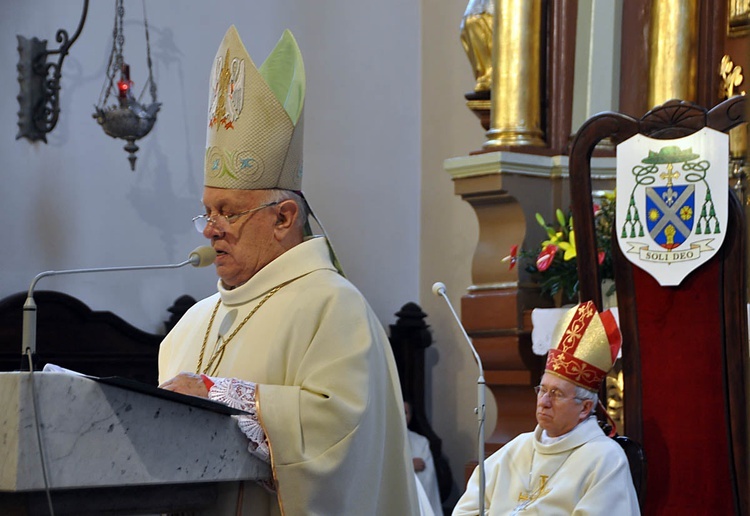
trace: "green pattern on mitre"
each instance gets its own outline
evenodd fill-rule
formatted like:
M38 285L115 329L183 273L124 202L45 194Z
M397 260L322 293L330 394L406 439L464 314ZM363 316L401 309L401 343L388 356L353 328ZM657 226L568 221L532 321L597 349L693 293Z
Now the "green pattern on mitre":
M260 70L256 68L245 48L235 27L231 26L225 35L214 59L209 86L209 106L204 177L204 186L231 189L279 189L300 190L302 175L303 111L305 87L304 65L297 44L290 32L286 31Z
M665 146L657 153L653 151L649 151L648 157L643 159L641 163L652 164L659 164L680 163L689 161L699 158L699 154L694 154L691 147L684 150L681 149L677 146Z
M302 113L304 103L306 84L304 65L300 50L294 37L290 31L286 29L276 46L259 69L260 74L266 81L278 100L284 107L292 122L296 125Z

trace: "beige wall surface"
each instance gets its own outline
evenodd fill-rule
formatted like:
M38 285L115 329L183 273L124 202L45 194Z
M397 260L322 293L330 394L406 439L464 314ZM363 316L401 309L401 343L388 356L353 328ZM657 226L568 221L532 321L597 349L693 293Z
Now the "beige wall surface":
M448 294L456 310L460 313L460 299L470 285L471 262L478 239L478 224L472 208L453 193L453 182L442 166L445 159L465 155L480 148L486 137L478 119L465 105L464 94L472 91L474 84L472 71L459 39L459 25L467 3L463 0L422 1L422 193L420 259L420 301L433 332L434 344L427 352L428 410L435 430L443 440L443 448L449 458L457 488L463 490L464 465L476 457L477 423L473 410L477 403L477 368L470 350L443 300L432 295L431 288L435 281L445 282Z

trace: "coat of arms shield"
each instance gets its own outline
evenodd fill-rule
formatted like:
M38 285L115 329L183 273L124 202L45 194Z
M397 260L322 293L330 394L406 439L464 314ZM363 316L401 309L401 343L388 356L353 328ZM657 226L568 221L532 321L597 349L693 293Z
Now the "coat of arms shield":
M715 255L724 240L728 214L728 135L711 129L705 128L687 137L670 140L657 140L638 134L619 145L617 149L616 208L617 238L622 252L632 263L650 274L663 286L677 286L691 272Z

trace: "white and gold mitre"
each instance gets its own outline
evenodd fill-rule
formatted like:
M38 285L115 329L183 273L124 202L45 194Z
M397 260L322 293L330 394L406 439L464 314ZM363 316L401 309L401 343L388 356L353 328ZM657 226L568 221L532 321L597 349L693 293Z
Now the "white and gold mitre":
M291 32L286 30L274 49L260 68L256 68L245 48L235 27L231 26L225 35L216 55L211 72L208 123L204 175L204 186L231 189L275 189L301 190L303 131L302 115L305 93L305 73L301 52Z

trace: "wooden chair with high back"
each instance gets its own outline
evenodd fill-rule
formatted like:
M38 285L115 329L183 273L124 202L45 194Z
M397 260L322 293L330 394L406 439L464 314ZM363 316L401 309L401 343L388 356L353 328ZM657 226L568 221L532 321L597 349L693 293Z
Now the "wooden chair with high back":
M686 277L677 287L662 287L652 276L631 264L623 255L613 234L616 290L623 338L622 366L624 378L625 434L643 445L648 466L643 514L748 514L748 468L746 379L748 356L745 244L746 235L744 209L727 182L729 191L729 214L724 243L717 254ZM616 145L639 133L654 139L665 140L684 137L706 127L725 132L745 121L746 97L730 98L710 110L675 99L653 109L639 119L613 112L597 114L582 125L573 142L570 154L571 205L575 224L581 300L593 300L601 310L602 304L592 201L590 162L596 144L608 137Z

